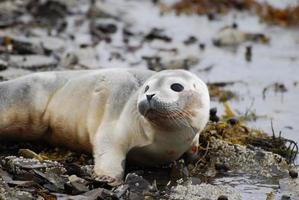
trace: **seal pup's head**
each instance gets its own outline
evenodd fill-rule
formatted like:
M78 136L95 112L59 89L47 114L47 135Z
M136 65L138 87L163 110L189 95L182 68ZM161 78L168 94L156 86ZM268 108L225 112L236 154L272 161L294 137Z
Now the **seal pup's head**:
M209 117L210 102L209 93L206 84L195 75L185 70L166 70L157 73L151 77L144 83L139 92L137 104L139 112L146 121L153 125L163 129L176 129L180 127L185 128L188 126L193 128L199 131L203 129L207 122Z

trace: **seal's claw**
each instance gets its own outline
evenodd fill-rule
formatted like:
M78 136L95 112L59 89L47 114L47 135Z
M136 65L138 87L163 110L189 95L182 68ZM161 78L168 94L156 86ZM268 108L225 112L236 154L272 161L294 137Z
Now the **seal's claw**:
M122 181L107 175L102 175L100 176L96 176L93 178L97 181L105 183L109 185L110 186L114 187L122 184Z

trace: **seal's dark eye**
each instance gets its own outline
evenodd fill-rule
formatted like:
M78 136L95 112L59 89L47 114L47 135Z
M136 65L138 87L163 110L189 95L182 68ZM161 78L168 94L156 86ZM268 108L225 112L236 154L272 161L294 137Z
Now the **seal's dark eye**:
M171 85L171 89L177 92L180 92L184 90L184 89L183 85L182 85L178 83L175 83Z
M148 84L145 88L144 92L147 92L149 88Z

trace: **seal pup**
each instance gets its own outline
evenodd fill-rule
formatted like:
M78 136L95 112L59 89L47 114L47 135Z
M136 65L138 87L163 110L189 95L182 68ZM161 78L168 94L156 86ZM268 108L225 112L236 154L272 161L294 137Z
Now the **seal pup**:
M12 80L0 83L0 138L6 138L24 140L45 140L54 145L62 145L77 150L89 151L93 154L95 163L94 170L95 175L113 185L123 179L124 172L124 165L126 160L142 165L158 165L176 160L198 142L198 135L205 126L209 117L209 94L206 84L195 75L185 70L167 70L159 72L155 72L148 70L126 69L114 69L77 71L45 72L36 73Z

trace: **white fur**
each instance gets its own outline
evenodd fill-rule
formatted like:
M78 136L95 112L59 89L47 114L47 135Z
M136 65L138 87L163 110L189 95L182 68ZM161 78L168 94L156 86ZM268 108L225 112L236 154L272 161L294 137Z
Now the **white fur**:
M99 176L105 175L118 179L122 178L124 171L123 164L128 155L131 160L141 164L150 165L168 162L176 159L189 149L196 135L190 126L179 127L173 130L161 129L153 124L138 112L137 106L140 101L145 100L146 94L155 93L157 98L163 102L172 103L178 100L178 93L171 90L170 85L175 82L183 84L186 89L200 94L201 106L192 108L196 115L190 120L190 125L201 132L208 120L209 110L209 95L206 85L192 73L182 70L168 70L156 73L146 70L109 69L107 70L52 72L38 73L0 84L0 89L9 93L0 94L0 118L0 136L18 137L24 139L30 135L34 140L45 136L50 143L65 145L69 147L93 152L95 160L95 173ZM12 135L18 127L25 128L21 134ZM25 85L30 89L20 96L20 92ZM150 85L149 90L144 94L145 85ZM162 85L157 85L160 79L165 79ZM31 130L35 130L33 136ZM20 117L21 112L24 116Z

